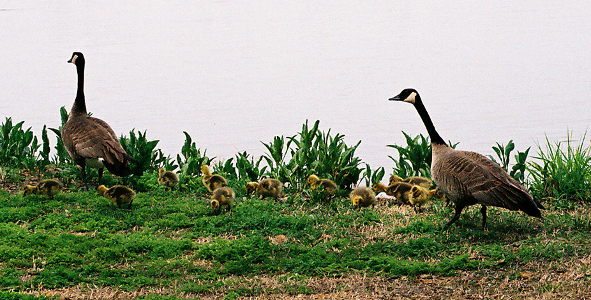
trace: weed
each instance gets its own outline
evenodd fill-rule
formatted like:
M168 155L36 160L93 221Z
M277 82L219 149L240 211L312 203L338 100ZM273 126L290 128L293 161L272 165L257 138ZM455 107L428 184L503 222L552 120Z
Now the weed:
M531 188L536 197L551 197L557 199L560 204L571 207L575 204L571 201L589 201L591 198L591 191L589 187L591 180L591 148L584 146L585 138L585 134L582 138L579 144L575 145L571 139L571 133L567 137L566 144L559 142L552 144L546 136L546 150L538 144L538 156L533 158L537 160L529 163L528 168L531 175Z
M497 158L496 160L495 157L489 155L489 158L494 162L498 164L512 177L522 183L525 181L526 161L529 153L530 147L529 147L523 152L518 152L515 156L516 163L512 167L510 171L509 169L511 153L515 148L515 146L512 140L510 140L505 147L503 144L496 143L496 145L491 148L496 152Z

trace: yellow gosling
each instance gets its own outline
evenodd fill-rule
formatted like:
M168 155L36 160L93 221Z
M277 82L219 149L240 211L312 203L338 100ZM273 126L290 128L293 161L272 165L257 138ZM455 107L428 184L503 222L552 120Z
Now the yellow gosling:
M354 206L358 208L365 207L374 206L376 200L374 192L369 188L365 187L358 187L350 193L350 197L353 205Z
M167 190L172 190L178 184L179 180L178 176L174 172L165 170L164 168L160 168L158 171L158 183L164 186L166 191Z
M97 188L98 194L110 200L119 208L126 205L128 209L131 209L132 203L134 198L136 194L133 190L125 186L119 185L112 186L111 188L108 188L104 185L99 185Z

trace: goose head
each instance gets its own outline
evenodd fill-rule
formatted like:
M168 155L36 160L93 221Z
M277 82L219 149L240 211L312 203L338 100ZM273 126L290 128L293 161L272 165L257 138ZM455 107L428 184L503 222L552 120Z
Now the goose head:
M85 62L84 55L80 52L74 52L70 60L68 60L68 63L72 63L77 66L84 66Z
M410 88L406 89L405 89L396 96L389 98L389 100L394 101L401 101L413 104L415 104L415 101L419 100L420 102L420 97L418 93L415 89Z

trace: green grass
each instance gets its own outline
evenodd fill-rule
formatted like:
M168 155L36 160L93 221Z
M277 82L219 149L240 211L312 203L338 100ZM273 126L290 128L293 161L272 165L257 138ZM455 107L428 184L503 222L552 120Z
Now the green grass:
M228 297L265 294L271 291L246 284L243 278L258 276L281 278L289 274L303 279L280 283L273 291L280 293L312 293L303 283L304 279L346 274L366 274L392 278L425 274L454 277L458 271L491 270L536 261L559 262L565 259L590 255L591 221L588 216L591 211L587 205L566 213L550 206L542 222L519 213L494 208L489 210L489 231L476 231L481 221L478 208L470 208L450 230L442 232L441 227L452 215L452 210L435 201L423 214L415 214L411 208L383 205L371 209L353 210L347 198L338 198L327 204L310 201L296 194L290 195L285 202L238 197L232 213L215 215L208 206L207 195L184 192L166 193L158 188L137 195L131 210L120 210L93 191L79 191L60 194L51 200L36 196L23 197L0 191L0 285L2 289L25 293L34 291L38 286L53 289L92 285L130 292L148 288L169 290L175 286L171 299L184 293L199 294L223 293ZM276 242L276 236L285 236L285 242Z

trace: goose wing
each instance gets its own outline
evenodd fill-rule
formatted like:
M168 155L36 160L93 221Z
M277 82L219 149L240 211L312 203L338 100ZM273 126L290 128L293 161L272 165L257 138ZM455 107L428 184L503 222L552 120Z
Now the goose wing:
M90 117L70 119L63 129L62 136L64 143L70 154L73 154L74 159L79 158L85 159L102 158L105 165L111 172L116 174L126 168L128 160L133 160L122 147L114 132L107 123L99 119Z
M477 203L484 205L502 207L512 210L521 210L530 215L540 217L541 215L537 206L532 197L522 185L510 176L498 165L482 155L474 152L453 150L445 153L434 162L433 175L436 182L452 199L469 198L475 199Z

